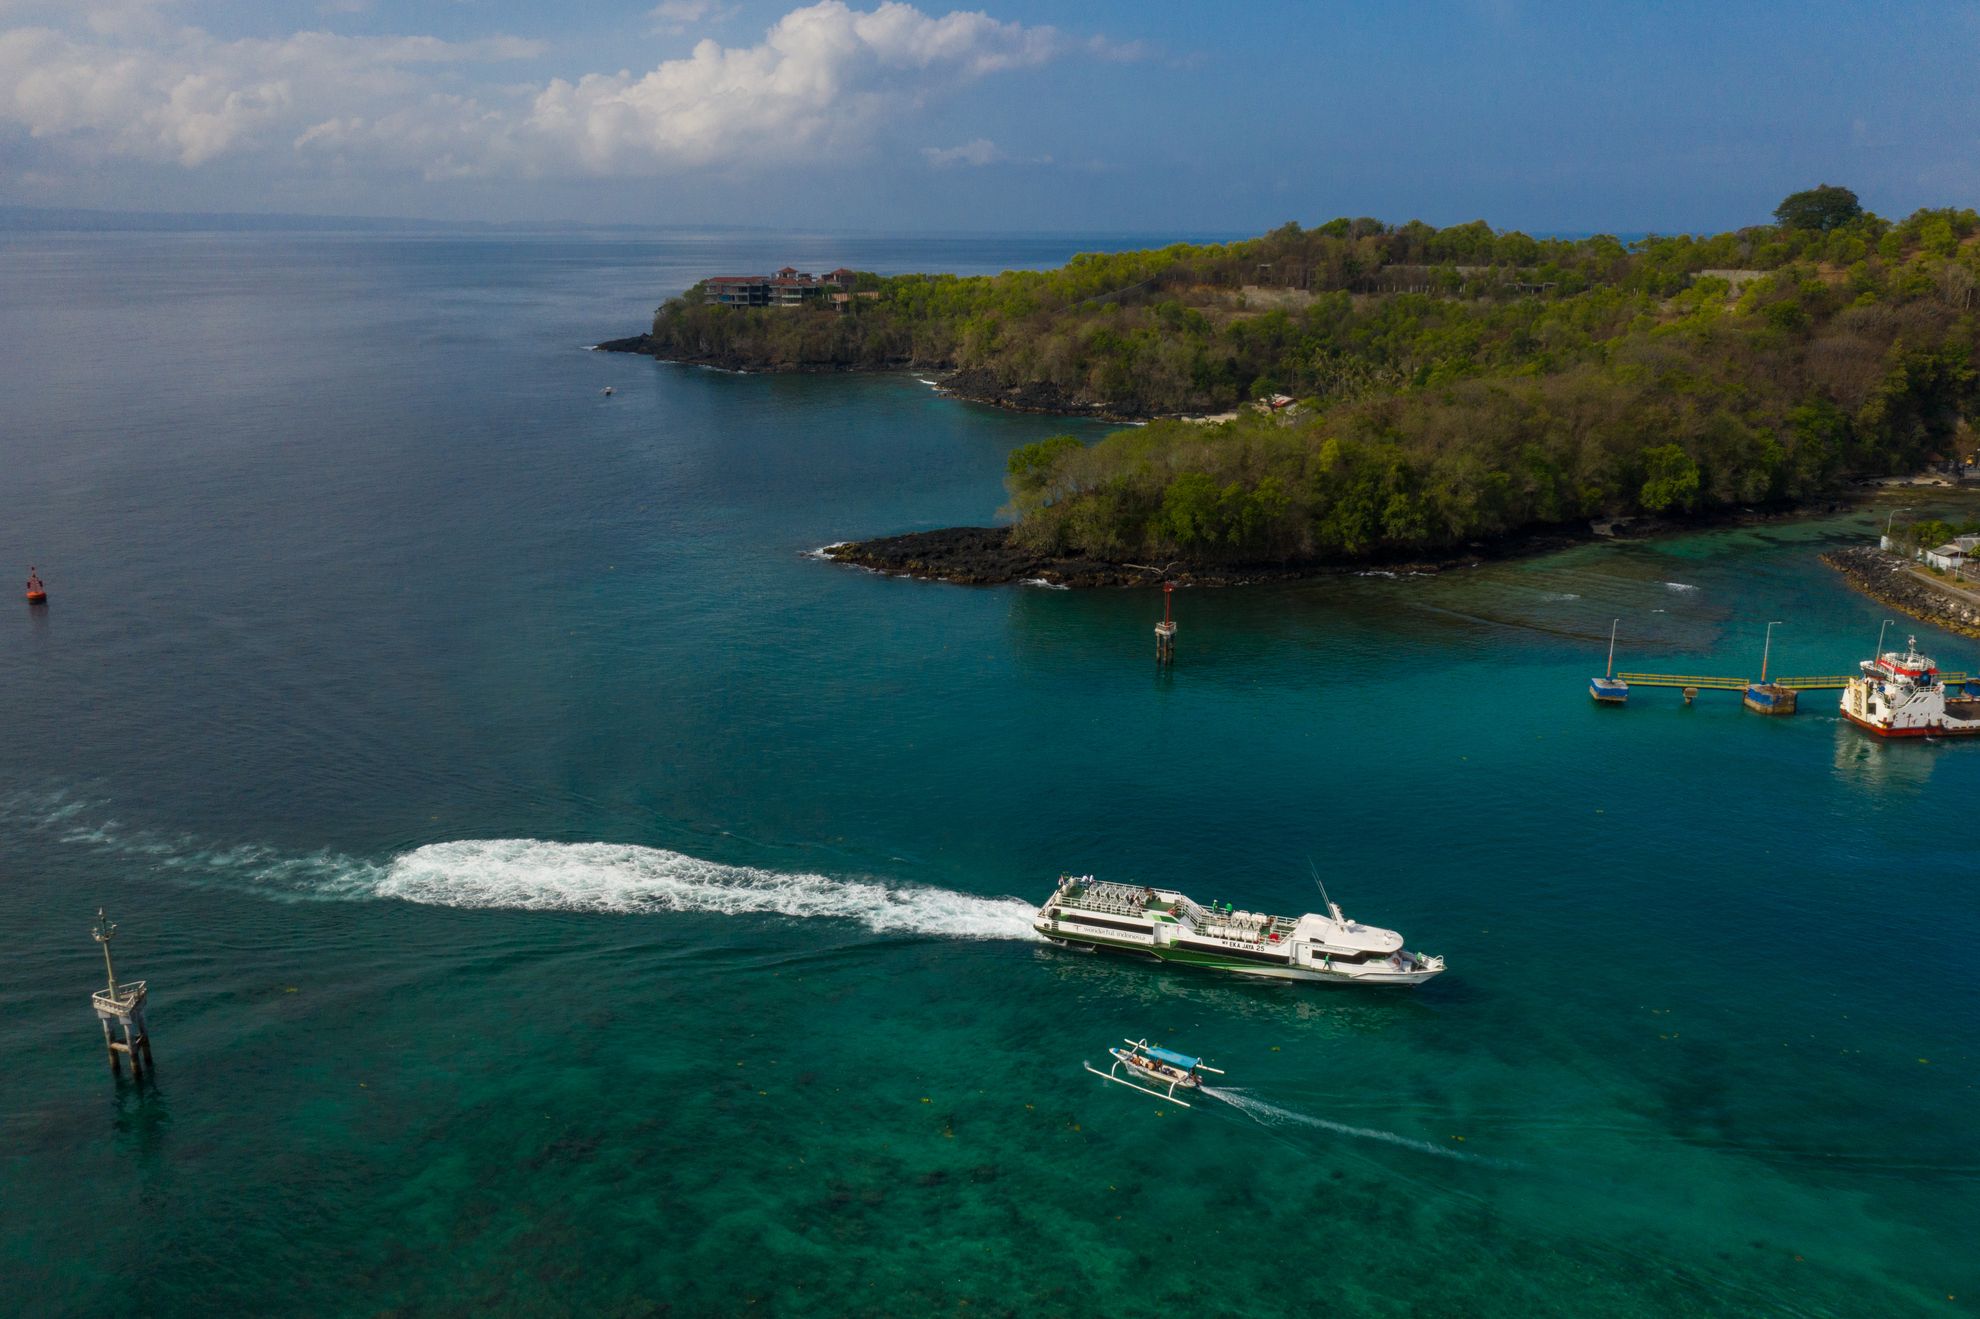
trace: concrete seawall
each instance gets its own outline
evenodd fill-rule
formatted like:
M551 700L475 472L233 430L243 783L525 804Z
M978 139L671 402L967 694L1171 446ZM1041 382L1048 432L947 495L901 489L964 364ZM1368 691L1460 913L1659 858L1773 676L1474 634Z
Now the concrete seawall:
M1980 637L1980 590L1965 589L1938 582L1906 558L1875 548L1859 547L1824 553L1821 559L1839 572L1859 591L1883 604L1924 621L1966 636Z

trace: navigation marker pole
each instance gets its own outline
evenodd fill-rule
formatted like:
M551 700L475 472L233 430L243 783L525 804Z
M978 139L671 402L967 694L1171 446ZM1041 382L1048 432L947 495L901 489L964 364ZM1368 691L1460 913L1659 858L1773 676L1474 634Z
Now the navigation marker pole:
M1124 567L1155 574L1162 583L1164 598L1164 619L1154 627L1156 638L1156 657L1159 665L1167 665L1173 661L1174 641L1177 625L1172 615L1172 596L1176 585L1168 575L1182 564L1179 560L1163 566L1123 564Z
M148 989L144 980L118 985L109 945L118 929L108 920L100 907L91 937L103 947L106 967L107 988L92 994L92 1006L102 1025L112 1075L121 1076L120 1054L130 1059L133 1079L141 1080L146 1070L153 1067L144 1010ZM113 1018L121 1027L123 1040L115 1039L111 1025Z

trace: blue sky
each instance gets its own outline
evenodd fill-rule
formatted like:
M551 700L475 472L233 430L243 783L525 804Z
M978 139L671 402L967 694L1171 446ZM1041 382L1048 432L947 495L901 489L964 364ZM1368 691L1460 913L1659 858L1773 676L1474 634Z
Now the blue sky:
M1784 193L1822 181L1848 184L1882 214L1980 200L1980 4L1796 4L1278 3L1218 4L1013 1L970 10L870 1L640 0L549 5L498 0L0 0L0 204L523 220L914 229L1231 232L1345 214L1561 231L1714 230L1762 221Z

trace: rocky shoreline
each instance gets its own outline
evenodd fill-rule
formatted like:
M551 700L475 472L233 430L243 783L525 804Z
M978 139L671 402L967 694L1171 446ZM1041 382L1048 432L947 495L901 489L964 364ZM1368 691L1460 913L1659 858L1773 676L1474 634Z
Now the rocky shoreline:
M1245 564L1183 561L1144 564L1042 554L1011 544L1010 527L951 528L837 543L820 551L824 558L888 575L974 586L1028 584L1073 588L1126 588L1158 585L1165 578L1187 586L1220 587L1298 581L1349 574L1426 575L1503 559L1528 557L1605 540L1636 540L1715 527L1762 524L1839 511L1845 504L1827 502L1803 507L1750 510L1680 522L1646 519L1536 527L1488 542L1474 542L1440 556L1392 556L1350 560L1299 560Z
M1162 578L1159 565L1140 566L1076 556L1041 555L1012 545L1009 527L966 527L905 534L834 545L821 551L828 558L881 573L965 585L1035 584L1069 588L1128 587L1157 584ZM1292 580L1316 575L1317 568L1301 565L1178 565L1168 577L1186 585L1221 586Z
M1165 580L1196 587L1224 587L1307 580L1349 574L1423 575L1476 565L1490 560L1544 553L1603 538L1587 531L1575 536L1550 527L1492 544L1475 544L1449 556L1355 560L1296 560L1260 563L1193 563L1185 560L1145 564L1109 561L1090 557L1043 555L1011 544L1010 527L969 527L944 529L841 543L820 551L826 558L888 575L974 586L1028 584L1070 588L1125 588L1154 586Z
M1073 396L1053 385L1037 382L1006 386L989 372L957 369L945 362L916 362L911 359L898 359L875 365L825 364L767 367L757 361L727 355L670 356L649 333L601 342L593 346L596 351L643 355L674 364L705 367L744 374L886 374L925 372L937 374L937 392L957 399L1011 411L1123 423L1140 423L1161 415Z
M1922 577L1910 560L1875 547L1855 547L1822 554L1822 560L1841 574L1855 589L1876 601L1925 622L1962 635L1980 637L1980 606Z

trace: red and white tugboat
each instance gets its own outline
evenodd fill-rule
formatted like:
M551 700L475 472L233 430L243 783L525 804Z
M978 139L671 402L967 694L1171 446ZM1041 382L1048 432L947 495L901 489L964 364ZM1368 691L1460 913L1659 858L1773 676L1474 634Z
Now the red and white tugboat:
M1847 720L1880 737L1923 737L1980 734L1980 696L1969 695L1970 688L1963 686L1949 693L1933 659L1916 652L1916 637L1908 637L1906 652L1883 652L1878 658L1861 662L1859 675L1849 680L1842 692L1840 710Z

